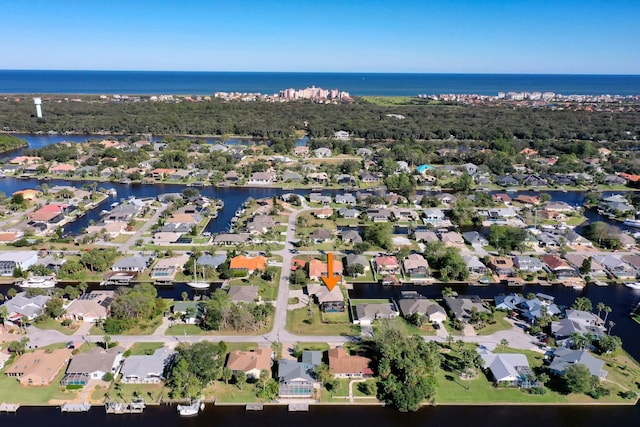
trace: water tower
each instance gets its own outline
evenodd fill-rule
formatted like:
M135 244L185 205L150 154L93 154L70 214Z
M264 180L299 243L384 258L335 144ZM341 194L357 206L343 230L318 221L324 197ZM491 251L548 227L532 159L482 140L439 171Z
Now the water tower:
M35 98L33 98L35 106L36 106L36 114L38 119L42 119L42 99L39 97Z

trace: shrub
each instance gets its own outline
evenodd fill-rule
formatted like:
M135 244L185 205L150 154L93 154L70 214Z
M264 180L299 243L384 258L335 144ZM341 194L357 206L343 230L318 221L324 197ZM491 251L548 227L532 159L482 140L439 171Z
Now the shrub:
M107 381L108 382L113 381L114 377L112 373L108 372L109 373L105 373L102 378L103 381Z

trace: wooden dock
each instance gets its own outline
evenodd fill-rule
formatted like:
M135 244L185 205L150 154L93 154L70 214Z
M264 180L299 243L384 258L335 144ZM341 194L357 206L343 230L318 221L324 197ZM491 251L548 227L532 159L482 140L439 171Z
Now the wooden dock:
M299 403L289 403L288 407L288 411L291 412L305 412L309 411L309 404L305 402L301 402Z
M135 401L128 404L117 402L109 402L105 403L105 412L108 414L142 414L146 406L143 401Z
M16 413L19 408L20 408L20 404L16 404L6 403L2 402L1 404L0 402L0 412L15 413Z
M83 403L64 403L61 407L61 412L76 413L86 412L90 410L91 406L89 402L85 402Z
M249 403L251 404L247 404L245 408L247 412L248 411L262 411L264 406L263 404L255 403Z

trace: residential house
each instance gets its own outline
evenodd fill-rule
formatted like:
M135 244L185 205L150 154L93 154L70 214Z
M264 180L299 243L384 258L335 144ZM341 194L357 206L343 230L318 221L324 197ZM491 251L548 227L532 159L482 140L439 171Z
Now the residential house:
M276 225L276 221L270 216L266 215L256 215L248 221L246 227L246 231L250 234L263 234L273 230Z
M468 322L471 318L472 313L476 311L479 313L488 313L489 311L486 305L478 295L470 295L468 296L461 296L453 297L445 296L444 299L445 303L455 318L463 322Z
M215 236L212 243L219 245L233 246L243 244L249 242L251 238L248 233L222 233Z
M295 156L302 157L308 157L310 153L309 147L307 146L297 146L293 149L293 153Z
M271 373L272 359L273 351L269 348L260 348L253 351L234 351L230 352L225 366L235 374L239 372L244 372L247 378L256 379L260 378L261 371L265 370Z
M119 259L115 262L111 268L112 271L125 271L136 272L140 273L147 269L153 260L151 256L135 255L128 257Z
M382 179L377 175L370 173L366 172L361 174L360 178L361 182L366 184L379 183Z
M48 204L37 210L28 214L27 216L31 222L40 222L48 224L56 224L63 220L67 209L69 205L63 204Z
M544 270L544 265L540 259L534 257L526 256L516 256L512 258L513 264L518 270L530 272L536 272Z
M331 196L325 196L319 193L310 193L309 196L309 201L313 203L320 203L327 206L332 202Z
M228 290L229 297L231 301L235 303L242 302L254 302L259 300L258 290L259 292L258 286L230 286Z
M436 233L432 231L425 229L416 229L414 232L414 237L416 241L421 242L423 241L429 243L437 241L439 241L439 239Z
M546 265L545 269L550 272L556 275L557 278L562 280L580 277L577 271L561 258L556 255L546 255L541 258L542 262Z
M631 254L629 255L624 255L621 257L622 261L623 261L632 268L636 275L636 277L640 276L640 255L637 255Z
M364 242L358 231L354 229L342 229L344 230L340 230L339 235L342 241L346 243L350 243L355 244Z
M66 349L44 350L40 349L20 355L6 370L5 375L17 378L21 386L46 386L52 383L60 371L67 364L73 351Z
M40 295L28 296L26 292L18 292L14 298L5 300L2 306L6 307L8 315L6 320L15 324L25 324L31 321L41 314L46 304L51 297L47 295Z
M110 307L115 297L115 291L91 291L91 292L83 294L69 304L65 309L64 318L93 323L107 318L110 311Z
M49 168L49 172L53 174L64 175L65 175L76 170L76 167L70 164L66 163L62 163L56 165Z
M471 274L480 275L484 275L487 271L487 267L481 262L477 256L470 255L466 255L462 257L466 264L467 268Z
M358 218L361 212L357 209L352 209L342 208L338 210L338 215L343 218L352 219L354 219Z
M360 264L363 268L365 272L366 271L370 269L370 264L366 257L365 256L352 253L348 253L345 258L346 264L348 266Z
M339 194L335 196L335 203L339 204L343 204L351 206L355 206L357 202L357 200L355 196L354 195L350 193L345 193L347 194Z
M314 394L315 381L313 377L313 367L303 363L286 359L281 359L278 363L278 371L279 393L279 398L311 398Z
M364 212L369 220L375 222L387 222L390 220L392 213L390 209L368 209Z
M519 194L514 200L517 202L527 205L538 205L540 202L540 198L537 196L527 195L523 194Z
M330 218L333 214L333 209L331 208L324 208L314 211L313 210L313 215L318 219L325 219Z
M355 304L355 315L353 323L357 325L372 325L373 320L384 319L395 319L399 314L398 310L393 302L382 302L380 303L367 303Z
M321 147L314 150L314 155L318 158L322 158L331 157L332 155L332 150L326 147Z
M309 278L312 280L320 280L321 276L327 276L327 264L324 262L317 259L314 259L308 262L308 268ZM334 275L342 275L343 271L343 265L341 261L333 258L333 269Z
M513 177L508 175L503 175L505 176L500 176L496 178L496 182L499 186L506 187L516 187L520 185L519 181Z
M494 353L483 347L479 347L478 352L486 369L490 372L491 376L496 384L518 387L530 388L538 385L530 380L533 374L527 359L526 355L517 353L516 354Z
M565 341L570 338L572 334L576 333L583 334L588 334L596 337L604 334L604 330L603 321L596 315L589 312L577 310L566 310L565 318L552 322L551 327L552 333L558 342Z
M403 209L393 208L392 211L393 218L397 221L409 222L410 221L416 221L419 217L415 210L409 209Z
M345 309L344 296L339 286L335 286L331 291L323 284L316 284L312 283L307 286L307 291L310 296L314 296L322 312L344 312Z
M495 275L506 277L511 277L515 276L514 264L512 260L508 257L491 256L489 259L487 266L494 271Z
M575 253L569 253L565 255L565 259L569 262L569 264L577 270L580 270L585 259L590 258L586 255ZM590 271L586 275L593 277L600 276L607 276L607 269L601 264L596 261L591 257L590 267Z
M302 175L298 173L289 171L285 171L287 172L282 173L280 177L281 180L285 182L301 182L302 180Z
M199 257L196 261L197 265L203 267L207 267L212 269L216 269L227 260L227 253L217 254L211 254L205 253Z
M334 138L340 140L349 140L349 132L342 130L341 130L334 133Z
M172 257L159 259L152 268L150 274L150 278L160 282L173 281L178 271L182 270L183 266L189 261L189 255L180 255Z
M319 244L332 241L333 239L333 233L329 230L323 228L319 228L311 232L309 236L313 241L315 244Z
M595 357L585 350L573 350L566 348L559 347L554 352L554 357L549 367L550 371L558 375L563 375L565 371L569 366L579 364L586 366L592 375L600 379L605 379L608 373L603 369L605 362Z
M382 275L394 275L400 273L400 266L396 257L394 256L385 255L383 256L376 256L374 259L375 273Z
M461 234L457 232L451 231L447 232L445 232L440 234L440 238L441 240L444 244L455 245L464 245L464 240Z
M272 172L254 172L250 177L247 183L253 185L266 185L274 183L276 180L276 174Z
M199 323L204 313L204 309L202 301L176 301L171 308L175 318L181 319L185 324L190 324L194 325Z
M157 384L164 380L164 373L167 367L171 362L176 353L166 347L158 348L152 355L133 355L125 358L122 365L120 382L126 384Z
M4 251L0 253L0 276L13 276L14 270L18 268L23 271L27 271L30 267L38 262L38 253L35 251Z
M592 259L598 263L604 266L610 274L619 279L634 279L637 274L636 270L624 261L620 257L615 255L607 254L602 255L598 254L593 256Z
M87 352L78 354L73 357L66 370L66 373L61 382L61 386L76 385L86 385L90 380L101 379L108 373L112 374L114 377L119 373L123 357L124 348L117 346L105 351L100 348L93 348Z
M435 323L443 323L447 318L446 310L437 303L422 296L415 291L401 291L401 295L398 301L398 305L404 317L408 317L416 313L428 317L429 321Z
M372 360L366 357L355 355L350 355L343 347L336 347L328 351L329 367L331 373L337 378L367 378L373 376L374 373L370 365L372 365Z
M256 271L264 271L266 267L266 258L262 256L251 257L247 257L242 255L239 255L231 259L230 264L230 269L238 271L244 271L248 274L252 274Z
M319 366L323 363L323 352L314 350L303 350L301 358L301 362L309 365L315 368Z
M463 239L464 239L468 244L476 246L487 246L489 243L487 239L482 236L479 232L475 231L470 231L462 234Z
M410 280L417 280L424 279L429 277L429 266L428 262L422 255L414 253L406 257L403 261L403 265L405 276L408 276Z

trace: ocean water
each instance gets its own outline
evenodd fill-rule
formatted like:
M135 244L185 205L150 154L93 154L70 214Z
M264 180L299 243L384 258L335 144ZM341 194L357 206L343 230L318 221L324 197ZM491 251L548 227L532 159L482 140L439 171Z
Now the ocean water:
M258 92L264 94L272 94L286 88L301 88L313 86L329 89L336 88L358 96L372 95L385 96L414 96L418 94L471 93L486 95L495 95L500 91L550 91L563 94L580 94L640 95L640 75L569 75L517 74L425 74L373 73L307 73L241 72L89 71L0 70L0 94L37 94L54 93L77 94L211 94L215 92Z

